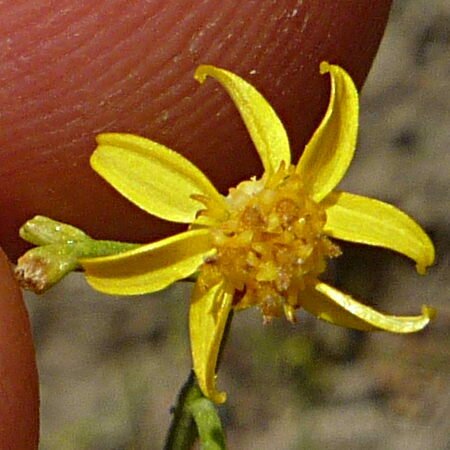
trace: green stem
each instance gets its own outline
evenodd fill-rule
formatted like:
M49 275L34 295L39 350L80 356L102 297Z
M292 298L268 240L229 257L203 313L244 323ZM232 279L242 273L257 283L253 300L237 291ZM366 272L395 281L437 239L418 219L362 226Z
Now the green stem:
M191 371L188 378L178 394L177 403L173 410L173 416L164 448L164 450L190 450L198 436L198 433L192 413L188 406L191 401L201 398L202 394L196 382L194 372Z
M225 450L226 446L224 433L218 412L213 402L203 397L191 402L189 408L193 416L199 435L202 450Z
M136 248L139 245L114 241L96 240L91 238L81 230L69 225L41 216L36 216L21 227L20 234L23 239L37 246L24 254L19 260L15 271L16 277L23 288L39 293L46 291L70 272L80 268L79 261L84 258L91 258L112 255Z

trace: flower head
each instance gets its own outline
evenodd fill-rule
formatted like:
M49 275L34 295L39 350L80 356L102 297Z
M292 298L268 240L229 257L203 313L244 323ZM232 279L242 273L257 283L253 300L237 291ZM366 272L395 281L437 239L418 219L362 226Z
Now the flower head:
M262 177L244 181L223 197L200 170L182 156L159 144L139 136L116 133L98 135L98 146L91 159L92 167L124 196L149 213L166 220L189 224L187 231L121 254L81 261L88 281L95 289L112 294L132 295L157 291L198 271L199 275L193 291L190 310L190 330L194 369L203 393L216 402L223 402L226 394L216 391L215 368L222 335L230 310L258 306L265 320L284 314L290 321L295 321L295 309L302 308L319 318L337 325L363 330L382 330L401 333L418 331L427 325L433 313L432 308L424 307L421 316L399 317L382 314L319 280L328 260L341 254L335 239L384 247L398 252L414 260L420 274L434 261L434 247L425 232L408 216L393 206L370 198L334 190L347 170L355 151L358 123L358 93L350 77L342 68L323 62L320 70L331 75L331 93L327 112L296 165L292 165L289 142L283 125L271 106L253 86L231 72L211 66L200 66L194 75L201 84L209 76L216 79L228 92L241 114L265 168Z

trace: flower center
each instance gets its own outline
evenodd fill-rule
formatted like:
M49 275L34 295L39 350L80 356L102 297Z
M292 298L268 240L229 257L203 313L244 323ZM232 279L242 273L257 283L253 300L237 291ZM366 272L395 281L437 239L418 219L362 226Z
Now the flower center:
M235 188L231 189L227 198L228 208L228 218L212 229L213 238L217 253L215 258L205 263L202 268L202 277L208 277L217 272L237 291L235 308L244 308L256 305L260 307L266 320L279 316L284 312L290 321L295 320L294 311L298 306L298 292L304 288L308 281L315 278L326 269L326 259L340 254L340 249L324 235L323 230L326 220L325 210L308 195L293 166L287 169L282 166L279 171L270 177L265 176L261 179L242 182Z

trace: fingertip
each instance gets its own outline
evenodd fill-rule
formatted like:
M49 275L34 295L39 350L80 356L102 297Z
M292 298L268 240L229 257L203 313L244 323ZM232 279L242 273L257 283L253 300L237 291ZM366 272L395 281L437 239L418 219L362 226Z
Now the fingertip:
M26 450L38 448L39 423L39 408L38 377L29 318L25 306L20 289L15 280L8 259L0 248L0 402L0 448L11 450Z

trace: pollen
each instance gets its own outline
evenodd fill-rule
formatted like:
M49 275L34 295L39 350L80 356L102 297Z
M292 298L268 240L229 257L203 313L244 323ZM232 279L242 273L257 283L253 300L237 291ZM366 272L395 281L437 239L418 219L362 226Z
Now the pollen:
M340 249L326 237L323 230L326 220L326 211L309 196L293 166L288 168L282 167L273 175L240 183L237 187L231 189L226 199L228 208L227 217L211 229L216 250L216 256L202 266L200 278L204 280L215 278L214 274L220 274L236 291L235 309L259 306L266 321L284 314L291 321L295 321L294 310L299 307L298 292L325 270L327 259L340 255Z

